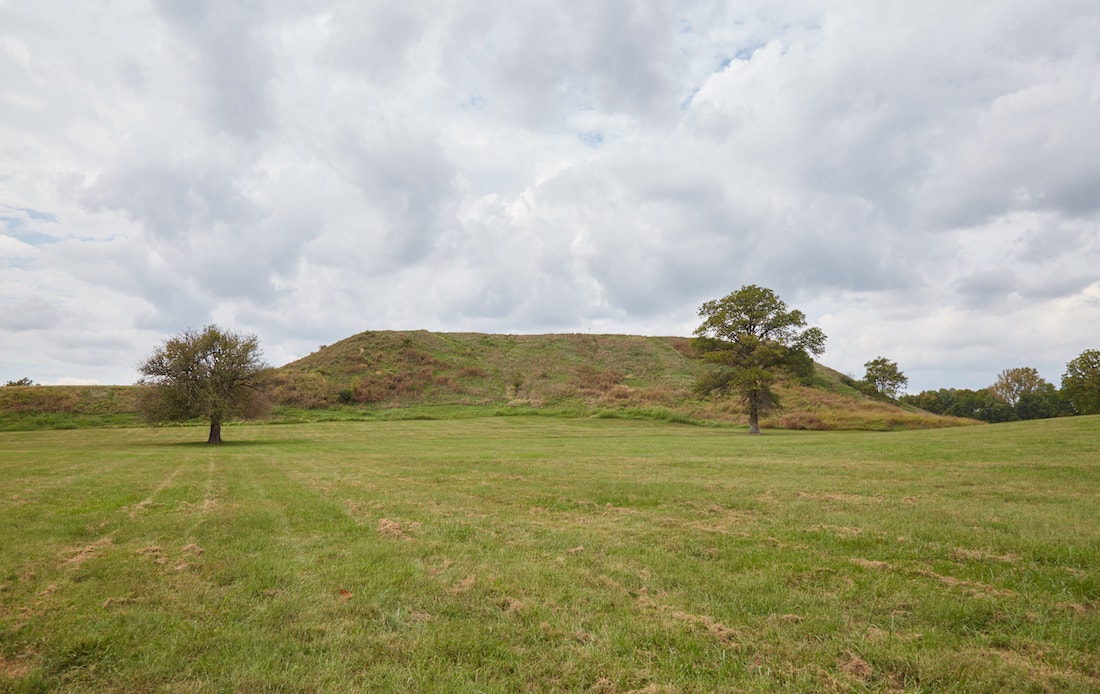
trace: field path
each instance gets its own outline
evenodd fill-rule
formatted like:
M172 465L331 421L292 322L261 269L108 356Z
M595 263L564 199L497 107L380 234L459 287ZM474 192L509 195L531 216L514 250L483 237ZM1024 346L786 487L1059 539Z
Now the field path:
M147 508L154 504L156 498L164 491L171 486L180 473L180 469L176 468L167 477L162 480L149 496L144 499L131 508L128 515L131 520L134 519Z

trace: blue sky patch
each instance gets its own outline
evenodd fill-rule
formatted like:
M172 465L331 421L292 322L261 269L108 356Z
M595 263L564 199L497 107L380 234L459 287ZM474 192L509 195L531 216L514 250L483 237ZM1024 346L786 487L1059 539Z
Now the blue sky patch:
M56 237L28 228L28 220L53 224L57 224L58 220L55 215L26 208L5 207L5 211L13 212L18 214L0 214L0 231L6 235L32 246L39 246L56 241Z
M603 143L604 139L602 132L596 131L579 132L578 135L583 142L590 147L598 147Z

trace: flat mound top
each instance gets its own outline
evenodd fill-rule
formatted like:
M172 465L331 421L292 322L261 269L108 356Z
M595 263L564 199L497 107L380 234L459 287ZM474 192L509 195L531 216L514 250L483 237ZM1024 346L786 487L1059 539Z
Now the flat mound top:
M447 333L416 331L370 331L356 334L272 371L273 402L287 408L412 408L430 406L479 406L493 412L529 410L543 413L582 416L658 418L672 421L741 424L745 415L735 398L697 398L692 388L709 366L695 356L690 338L670 336L660 337L613 334L517 334ZM812 378L804 380L781 379L776 388L783 407L762 417L763 428L883 430L944 427L978 423L974 420L938 416L907 406L868 397L856 389L854 380L819 363ZM12 386L0 388L0 429L136 423L136 386Z
M742 419L741 406L729 399L700 400L692 394L692 386L708 366L695 357L690 338L603 334L521 334L445 333L418 331L366 331L324 347L277 370L277 400L305 407L362 404L393 407L420 405L485 405L565 409L582 414L618 414L648 410L662 410L687 419L732 423ZM766 417L763 426L818 429L885 429L951 426L962 422L868 398L855 389L853 380L820 364L810 382L782 382L778 388L785 408Z

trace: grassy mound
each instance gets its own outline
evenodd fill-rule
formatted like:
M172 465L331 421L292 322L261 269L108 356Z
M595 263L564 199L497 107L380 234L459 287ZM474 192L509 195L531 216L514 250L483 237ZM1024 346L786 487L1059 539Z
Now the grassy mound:
M699 400L690 389L706 366L694 356L687 338L576 334L536 335L502 335L416 331L372 331L350 337L279 369L274 376L276 401L297 408L326 408L343 405L371 410L414 407L473 406L527 410L548 414L740 423L744 414L739 404L727 398ZM867 397L855 388L851 379L820 365L812 383L784 382L778 388L784 408L763 418L764 427L798 429L857 429L884 430L949 426L973 422L938 416Z
M576 334L510 335L416 331L374 331L357 334L271 372L275 421L316 421L320 419L443 419L476 415L531 414L646 419L680 422L742 424L743 408L731 398L697 399L691 388L707 366L695 357L687 338ZM820 364L811 382L786 381L777 388L784 408L765 415L761 424L767 428L827 430L846 429L883 430L941 427L976 423L972 420L936 416L913 408L871 398L857 390L852 379ZM0 430L50 429L137 424L135 386L10 386L0 388Z
M399 332L381 331L355 335L281 368L276 376L278 401L307 406L343 404L531 404L537 406L573 398L592 398L634 390L645 391L650 399L668 398L668 391L682 397L699 367L685 356L691 347L686 339L612 335L499 335L464 333Z

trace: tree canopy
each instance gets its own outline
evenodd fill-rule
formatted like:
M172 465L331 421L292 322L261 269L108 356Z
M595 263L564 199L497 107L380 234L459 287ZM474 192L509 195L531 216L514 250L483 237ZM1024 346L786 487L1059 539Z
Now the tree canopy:
M231 418L247 418L262 414L267 408L263 378L266 369L256 336L236 334L211 325L198 332L190 329L165 341L139 368L144 377L138 384L147 386L140 401L141 412L147 421L154 423L204 418L210 421L208 443L221 443L221 425Z
M1044 389L1044 385L1049 385L1040 375L1036 369L1031 367L1021 367L1003 370L999 375L995 383L990 387L994 394L1004 402L1014 407L1022 396L1038 392Z
M896 363L884 357L879 357L875 359L865 363L865 373L864 382L875 391L892 399L897 397L898 393L908 382L908 377L904 375Z
M748 285L720 299L704 302L698 314L706 320L694 331L696 350L718 367L700 380L696 387L701 393L734 392L747 404L751 434L759 434L759 412L778 405L778 400L771 388L779 371L786 371L805 376L813 373L813 355L822 354L826 335L817 327L806 328L805 315L800 311L790 309L772 290L754 285Z
M1078 414L1100 414L1100 350L1086 350L1067 364L1067 369L1062 378L1062 391Z

